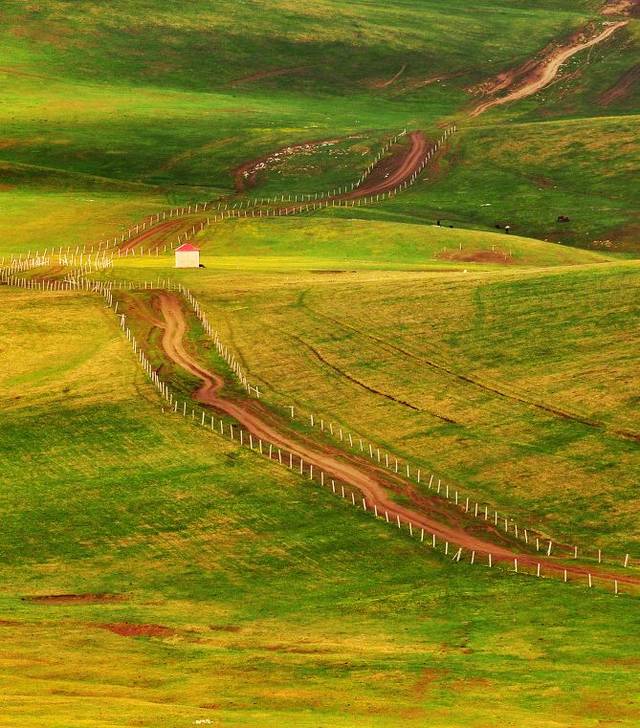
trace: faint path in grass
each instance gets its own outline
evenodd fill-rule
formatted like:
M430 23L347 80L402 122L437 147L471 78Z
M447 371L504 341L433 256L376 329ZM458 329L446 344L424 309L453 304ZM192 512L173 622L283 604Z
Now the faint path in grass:
M390 342L383 338L362 330L351 324L318 311L305 302L304 295L298 303L312 315L351 331L405 357L418 362L457 380L463 383L471 385L489 394L537 409L543 412L566 420L570 420L591 428L596 429L621 438L640 442L640 433L625 429L611 427L606 423L515 392L473 376L456 371L449 365L415 353ZM452 420L447 420L456 423Z
M387 399L415 411L422 411L420 408L408 402L399 399L390 394L378 390L366 384L338 367L330 362L313 346L296 335L290 335L293 339L306 348L325 366L329 368L341 377L343 377L369 392ZM448 422L452 421L438 415L433 415Z

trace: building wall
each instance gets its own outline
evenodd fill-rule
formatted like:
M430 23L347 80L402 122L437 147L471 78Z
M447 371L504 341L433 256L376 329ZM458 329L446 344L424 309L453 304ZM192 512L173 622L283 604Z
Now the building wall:
M199 267L199 251L187 251L183 252L175 252L175 268L186 268Z

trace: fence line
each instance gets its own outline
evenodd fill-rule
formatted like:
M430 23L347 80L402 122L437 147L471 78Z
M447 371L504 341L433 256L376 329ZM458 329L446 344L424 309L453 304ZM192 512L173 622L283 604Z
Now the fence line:
M365 455L378 466L385 468L396 476L419 485L426 484L430 494L446 500L468 515L486 522L491 522L512 537L539 552L545 552L549 557L552 553L566 553L574 559L595 560L600 564L607 563L625 566L640 566L640 559L634 558L628 553L621 556L606 556L601 549L589 550L583 546L572 544L556 543L552 538L535 528L520 525L513 517L500 511L489 503L476 500L462 490L444 482L432 472L427 472L371 442L334 423L329 419L307 411L299 421L332 437L345 447ZM262 395L257 385L249 386L245 372L240 368L235 355L225 346L225 358L249 394L253 391L259 399ZM180 288L207 332L212 336L212 330L198 302L188 288ZM296 406L289 404L291 419L295 419ZM213 335L216 346L220 345L217 331ZM301 407L297 407L299 417ZM240 373L235 370L236 365Z
M553 549L569 550L574 559L597 559L598 563L618 563L622 558L624 567L640 563L628 554L615 560L604 555L600 548L593 557L583 548L576 545L554 544L552 539L535 529L519 526L512 517L499 512L487 503L475 501L458 489L443 483L441 479L430 473L427 487L433 494L451 501L467 514L486 521L492 520L495 526L504 526L504 531L528 545L535 543L536 551L544 550L550 556ZM68 258L58 252L58 263L65 265L79 264L75 270L71 271L66 282L52 281L30 282L25 287L47 290L68 290L74 286L87 290L96 285L103 285L82 278L86 273L110 267L113 261L103 253L94 257L90 252L87 256L77 248ZM179 291L191 305L204 330L213 340L219 354L225 361L244 389L260 399L261 393L257 385L251 385L236 357L222 341L204 314L202 308L190 291L180 284L171 288ZM358 436L360 451L398 476L419 484L427 481L422 476L420 468L413 466L413 478L410 464L386 452L378 446L364 440ZM46 248L43 255L37 252L29 258L12 259L8 267L1 271L0 280L11 285L20 285L17 273L50 264ZM347 438L351 449L355 448L353 434L336 425L335 432L332 421L324 428L325 418L308 414L310 425L332 435L346 445ZM456 126L448 128L439 141L427 154L413 175L395 190L387 192L387 197L414 182L422 170L444 142L456 130ZM266 210L264 216L286 214L335 205L336 200L324 200L312 206L305 205L287 210ZM199 210L206 210L209 203L197 204L169 210L169 217L191 214ZM239 210L220 210L220 216L214 214L214 222L234 217L249 217L247 210L242 216ZM370 166L371 170L386 151L383 149ZM153 216L157 223L161 218L166 219L166 211ZM142 225L129 230L137 232L146 227L146 220ZM389 142L388 146L396 142L407 130ZM349 204L349 200L340 200L336 202ZM295 409L291 405L292 419ZM129 282L128 287L133 289L134 285ZM164 287L170 287L167 280ZM200 230L206 226L201 223Z
M590 552L585 547L572 544L558 544L550 537L535 528L521 525L511 516L484 502L477 501L462 490L449 484L432 472L428 472L389 452L377 445L322 416L303 411L299 406L289 405L290 417L299 421L332 437L344 447L368 458L376 465L413 484L426 485L431 495L444 499L469 516L488 522L529 547L547 555L564 553L573 559L594 560L601 564L623 565L624 568L640 566L640 559L632 558L629 553L617 557L605 555L601 548ZM189 303L208 336L212 338L219 354L225 361L240 384L249 394L260 398L264 395L257 384L250 384L248 378L237 357L227 345L223 343L217 330L212 327L200 304L191 291L183 285L158 280L139 283L145 288L162 287L179 291ZM135 287L131 282L121 281L119 286L131 289ZM270 401L271 405L282 406Z
M122 251L120 246L141 233L167 220L184 218L197 213L210 212L206 220L192 225L191 229L178 234L176 241L161 248L164 253L190 240L213 223L235 218L276 217L307 213L331 207L359 207L390 198L405 190L416 181L419 175L451 135L457 131L457 126L452 124L430 148L414 173L406 180L389 191L350 200L335 196L348 194L362 184L388 149L407 133L406 129L396 135L382 148L357 181L351 184L350 190L344 185L327 192L310 195L294 194L275 196L267 198L239 200L230 207L228 203L215 202L194 203L155 213L121 234L92 245L82 245L45 248L44 253L28 251L24 258L57 255L59 264L63 264L64 258L79 259L82 266L84 257L94 254L105 257L108 252L111 257L136 256L135 248ZM292 207L257 209L258 205L277 205L285 202L293 202ZM160 245L147 247L147 255L160 255ZM22 261L24 253L19 253L15 260ZM145 249L142 245L138 255L144 255ZM3 257L0 266L4 265Z

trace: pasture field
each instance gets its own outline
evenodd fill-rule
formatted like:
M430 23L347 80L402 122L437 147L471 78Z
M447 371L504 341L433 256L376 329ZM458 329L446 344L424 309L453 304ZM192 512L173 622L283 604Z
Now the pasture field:
M205 271L169 271L163 258L121 260L111 276L137 281L173 275L190 287L268 400L282 407L292 404L338 424L424 469L558 538L619 553L638 550L638 510L633 487L638 474L636 400L633 373L635 357L627 339L637 317L638 270L636 263L613 263L598 254L511 237L513 258L506 264L489 249L502 236L410 226L341 221L341 226L288 220L255 225L249 222L223 225L203 236L205 252L219 246L221 256L204 255ZM485 264L446 259L438 246L454 234L472 259L491 253ZM390 227L403 253L384 246ZM348 257L348 251L359 249L367 238L366 254ZM346 257L322 257L342 248Z
M175 271L173 255L148 255L203 218L181 218L135 244L95 278L139 282L157 278L187 285L261 394L264 411L277 423L293 405L298 417L285 425L320 451L330 439L307 425L309 412L366 440L555 541L603 551L606 558L640 557L640 474L636 336L640 291L639 81L640 16L635 15L607 41L569 59L556 81L530 97L471 118L481 85L608 21L597 0L450 0L322 0L306 5L285 0L184 0L3 1L0 16L0 260L31 251L96 244L163 210L198 200L235 207L248 198L310 194L352 185L389 139L407 128L435 141L454 122L459 129L410 188L383 202L277 218L214 223L196 236L204 268ZM285 726L484 728L497 722L511 728L584 728L640 725L638 597L519 574L453 560L290 472L166 410L140 368L112 312L92 293L28 291L0 286L0 727ZM143 290L118 301L153 363L184 398L200 381L165 360ZM207 366L229 376L210 339L191 320L185 346ZM55 264L26 274L66 279L78 273ZM416 496L439 517L424 480ZM239 386L226 384L230 398L246 397Z
M0 257L32 251L71 246L71 248L96 243L104 239L105 233L114 236L122 232L145 216L163 208L163 199L159 196L133 196L129 193L109 193L88 191L47 191L27 189L18 191L0 191L0 203L2 207L2 216L0 220Z
M389 269L416 268L427 266L462 266L466 263L503 268L521 265L549 266L604 262L608 260L605 255L563 247L504 233L454 229L433 225L407 224L356 218L333 218L328 215L287 219L225 221L208 229L197 237L197 242L211 267L218 268L228 259L243 268L262 267L276 265L285 270L290 266L312 269L316 263L322 269L329 270L332 264L358 267L365 264ZM357 208L357 214L369 209L374 215L379 207Z
M51 0L37 5L8 0L3 6L0 59L2 89L0 159L6 165L29 165L147 185L171 199L209 200L233 189L233 169L291 145L318 140L342 140L338 146L292 156L259 176L255 195L321 191L353 182L383 139L405 128L422 129L435 139L439 126L455 118L461 123L460 141L411 193L382 206L375 216L420 222L447 216L456 225L487 228L507 218L519 233L585 247L636 249L637 148L626 140L636 137L634 67L640 22L634 19L611 43L575 57L562 80L528 100L494 110L472 121L465 118L474 98L467 89L533 56L543 48L599 17L600 1L527 3L506 0L478 3L470 14L463 2L345 3L329 0L304 9L279 1L242 4L223 2L189 3L172 10L160 1L73 4ZM595 101L622 80L623 91L602 105ZM118 225L103 222L98 239L116 234ZM571 225L554 226L557 214L569 214ZM538 123L558 118L557 126ZM577 116L572 126L559 122Z
M431 223L440 218L447 224L485 228L508 224L519 234L581 247L613 252L637 252L639 229L637 201L640 197L640 179L634 172L640 165L637 139L640 132L639 116L615 117L502 125L496 124L463 129L451 142L452 147L435 168L427 168L423 177L410 190L371 209L361 209L354 213L365 218ZM569 223L558 223L556 219L562 215L569 217ZM353 214L336 209L335 215Z
M112 316L95 298L74 294L35 294L2 289L0 312L3 350L11 351L12 368L2 371L3 421L0 573L2 726L188 726L205 719L221 725L317 725L319 720L335 726L451 725L482 726L499 713L510 726L589 725L614 717L620 726L634 726L639 720L636 619L631 598L448 562L419 544L348 508L325 492L180 419L163 413ZM33 600L37 596L86 593L112 595L101 599Z

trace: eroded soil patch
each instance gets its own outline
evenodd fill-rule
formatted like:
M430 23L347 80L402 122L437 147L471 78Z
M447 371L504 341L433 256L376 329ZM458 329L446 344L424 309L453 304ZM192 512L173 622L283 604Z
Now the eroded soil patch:
M38 595L22 597L24 601L42 604L52 604L56 605L97 603L97 604L122 602L127 600L127 597L123 595L102 593L85 593L81 594L60 594Z
M108 623L96 625L100 628L121 636L128 637L153 637L164 638L172 636L177 633L174 629L158 624L138 624L123 622L121 623Z

